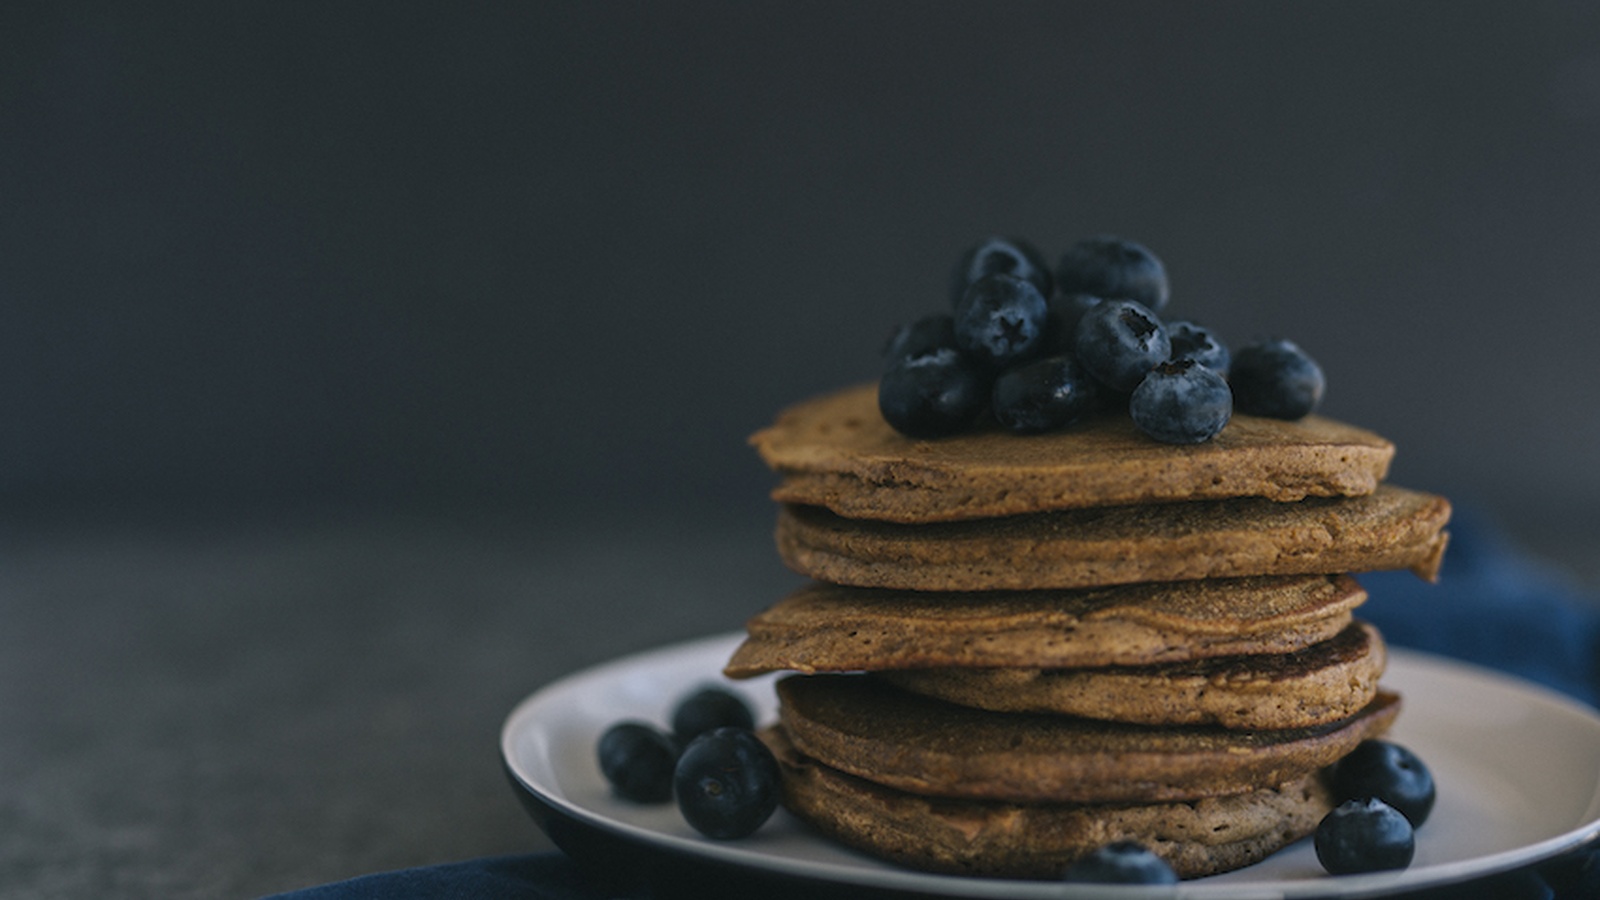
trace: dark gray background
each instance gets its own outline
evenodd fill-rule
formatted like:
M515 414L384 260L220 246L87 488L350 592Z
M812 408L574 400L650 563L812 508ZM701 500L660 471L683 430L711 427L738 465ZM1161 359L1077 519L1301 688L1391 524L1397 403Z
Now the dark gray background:
M1174 313L1202 319L1236 342L1269 332L1296 338L1329 372L1326 412L1381 431L1399 444L1393 478L1498 517L1522 543L1600 584L1600 368L1595 365L1600 239L1600 7L1588 2L1435 2L889 3L8 3L0 7L0 836L0 893L47 897L248 897L381 869L544 847L500 780L496 729L516 700L552 678L628 651L733 627L793 584L769 546L768 476L743 441L785 403L876 374L878 347L891 325L941 307L948 269L965 245L991 232L1026 235L1055 255L1078 236L1111 230L1145 242L1170 266Z
M1204 319L1236 342L1267 331L1297 338L1331 373L1326 411L1378 429L1399 443L1396 478L1508 506L1583 512L1600 500L1600 420L1592 412L1600 252L1600 12L1591 3L1359 3L1051 4L194 4L150 12L120 4L7 5L0 22L0 494L11 506L80 503L216 508L261 503L493 504L554 514L570 505L743 514L767 482L742 443L782 402L874 374L877 347L892 324L938 306L954 256L990 231L1027 235L1054 255L1082 234L1112 230L1148 243L1169 263L1178 313Z

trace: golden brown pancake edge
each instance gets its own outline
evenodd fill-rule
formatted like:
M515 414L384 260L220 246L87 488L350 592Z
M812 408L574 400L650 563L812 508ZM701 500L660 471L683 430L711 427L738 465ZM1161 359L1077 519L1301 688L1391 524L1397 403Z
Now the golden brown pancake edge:
M1362 740L1383 734L1399 712L1399 696L1383 690L1358 715L1329 725L1274 731L1237 731L1203 726L1153 727L1040 714L1000 713L969 708L900 690L870 675L796 675L778 681L779 720L800 752L829 766L882 785L929 796L1018 802L1143 803L1188 800L1246 792L1260 786L1284 783L1336 762Z
M724 668L735 679L783 669L808 673L946 667L1072 667L1151 664L1250 653L1287 653L1334 636L1348 625L1351 611L1367 599L1361 585L1347 575L1302 575L1149 583L1063 591L938 593L857 588L813 581L746 622L747 636Z
M1448 536L1444 529L1452 509L1443 497L1384 484L1370 496L1280 503L1257 499L1211 501L1070 511L927 525L905 525L843 518L817 507L782 505L775 537L781 559L795 571L817 580L860 587L945 591L1066 589L1154 581L1408 569L1429 580L1435 578Z
M1000 712L1049 713L1149 725L1214 725L1228 729L1263 730L1301 728L1330 723L1356 715L1375 698L1387 658L1382 637L1371 624L1354 622L1334 637L1290 653L1210 658L1174 664L1063 669L1013 668L896 670L878 674L899 688L966 706Z
M840 842L899 865L945 874L1054 879L1080 857L1116 840L1136 840L1166 860L1181 878L1194 878L1242 868L1311 833L1334 804L1321 773L1312 773L1280 786L1259 788L1241 794L1197 801L1130 805L1026 804L928 798L881 786L826 766L798 753L778 726L761 732L783 769L783 805L797 817Z
M1360 496L1371 492L1387 475L1394 451L1393 443L1367 430L1315 415L1293 422L1237 414L1221 434L1201 445L1167 445L1141 435L1126 416L1108 415L1074 427L1040 435L1018 436L992 428L931 441L910 439L895 432L876 409L876 385L864 384L808 400L782 411L773 424L749 438L765 463L782 477L772 496L783 502L824 506L843 516L915 523L1007 516L1048 510L1246 497L1292 502L1310 496Z

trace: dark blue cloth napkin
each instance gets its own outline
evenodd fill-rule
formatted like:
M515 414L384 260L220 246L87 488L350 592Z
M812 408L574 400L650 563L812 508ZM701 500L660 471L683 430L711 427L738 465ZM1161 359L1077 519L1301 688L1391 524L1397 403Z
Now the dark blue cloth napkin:
M266 900L534 900L595 900L606 895L593 890L575 865L561 853L543 853L489 857L368 875L349 880L276 895Z
M1429 585L1407 572L1388 572L1359 576L1371 597L1359 614L1379 627L1389 644L1435 652L1512 673L1553 688L1593 705L1600 696L1600 598L1587 596L1559 572L1520 554L1488 520L1470 510L1458 510L1451 524L1451 541L1438 583ZM595 888L569 859L558 852L484 858L384 873L274 896L273 900L597 900L616 896ZM1560 859L1464 885L1406 895L1414 900L1591 900L1600 897L1600 848L1591 847Z
M1520 553L1492 523L1473 510L1457 510L1449 526L1450 540L1437 584L1429 584L1406 572L1369 573L1357 576L1371 597L1356 613L1377 626L1389 644L1440 653L1518 675L1594 705L1600 696L1600 597L1586 596L1560 571Z

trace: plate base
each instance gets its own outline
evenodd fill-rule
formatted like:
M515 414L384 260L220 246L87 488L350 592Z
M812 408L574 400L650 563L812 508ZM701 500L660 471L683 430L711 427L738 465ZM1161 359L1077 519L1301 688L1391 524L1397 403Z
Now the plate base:
M672 804L642 806L615 799L599 773L593 747L604 728L625 717L664 722L674 702L695 688L714 681L744 694L764 722L776 715L771 676L746 682L726 682L718 672L742 636L733 634L667 647L573 674L533 694L511 713L502 732L502 753L508 777L527 811L557 846L624 896L639 884L685 896L725 895L737 883L736 895L768 898L793 896L1063 898L1092 896L1067 884L934 875L898 868L828 841L781 810L757 834L739 841L715 842L692 832ZM1337 877L1324 875L1308 841L1302 841L1249 868L1184 883L1151 895L1197 899L1370 897L1446 885L1526 866L1580 846L1600 833L1600 714L1542 687L1474 666L1395 648L1383 684L1401 694L1405 704L1391 737L1415 751L1430 767L1439 786L1439 800L1430 821L1418 831L1418 858L1403 872Z

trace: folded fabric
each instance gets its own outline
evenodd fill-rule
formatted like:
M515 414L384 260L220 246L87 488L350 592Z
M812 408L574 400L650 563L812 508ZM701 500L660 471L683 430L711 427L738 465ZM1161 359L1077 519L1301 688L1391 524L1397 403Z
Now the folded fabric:
M496 856L366 875L348 880L274 895L263 900L596 900L607 895L595 892L572 861L560 852Z
M1358 614L1380 627L1389 643L1450 656L1528 678L1593 705L1600 696L1600 601L1588 596L1562 574L1519 553L1491 522L1472 510L1458 510L1450 527L1451 542L1438 582L1431 585L1406 572L1383 572L1359 576L1371 597ZM273 896L271 900L604 900L618 896L595 887L572 861L558 852L484 858L377 874ZM1555 860L1476 881L1401 896L1416 900L1590 900L1600 896L1600 849L1593 845ZM718 897L703 883L693 889L696 897ZM637 895L662 897L671 891Z
M1520 553L1490 520L1474 510L1458 508L1449 526L1450 541L1437 582L1429 584L1406 572L1380 572L1357 576L1371 597L1356 613L1379 627L1389 644L1432 652L1487 666L1549 686L1594 706L1600 697L1600 598L1588 596L1563 572Z

